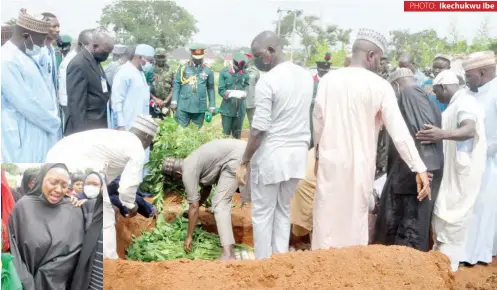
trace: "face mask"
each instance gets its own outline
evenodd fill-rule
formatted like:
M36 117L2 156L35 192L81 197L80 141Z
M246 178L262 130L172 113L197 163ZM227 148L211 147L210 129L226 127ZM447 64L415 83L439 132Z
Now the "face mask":
M30 56L35 56L39 54L41 50L41 47L35 44L34 43L30 35L29 38L32 43L33 48L32 49L28 49L26 44L26 40L24 41L25 47L25 53Z
M146 61L145 60L145 64L141 66L144 73L145 72L149 72L153 70L154 68L154 67L150 62Z
M89 185L85 185L83 191L88 198L88 199L92 199L97 197L99 195L100 191L100 190L97 186Z
M109 53L103 52L94 52L93 54L94 58L98 63L103 62L104 62L108 59L109 55Z
M254 58L254 64L258 70L265 72L268 72L271 68L272 56L269 63L265 63L264 59L264 55L261 55L261 56Z
M197 66L202 64L203 63L203 59L192 59L192 61L196 66L197 64Z

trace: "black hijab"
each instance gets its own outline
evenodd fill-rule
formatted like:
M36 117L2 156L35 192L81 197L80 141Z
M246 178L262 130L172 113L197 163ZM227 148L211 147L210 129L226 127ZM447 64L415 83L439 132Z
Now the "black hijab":
M36 177L36 173L31 171L25 171L22 178L21 184L19 188L19 194L22 196L26 195L30 190L28 186L31 179L35 177Z
M58 168L64 169L68 174L69 176L69 171L65 164L59 163L45 163L40 170L36 178L36 181L33 187L26 195L31 196L39 196L44 200L51 205L46 198L42 191L43 181L47 174L51 169ZM60 204L60 202L65 199L63 197L57 204L53 204L53 206Z
M90 175L94 174L98 176L101 182L101 193L97 196L92 218L92 222L88 230L85 235L81 252L70 289L73 290L84 290L88 289L92 272L92 269L98 244L98 240L103 230L103 194L102 192L104 184L103 179L99 173L95 172L90 172L85 178L85 180Z

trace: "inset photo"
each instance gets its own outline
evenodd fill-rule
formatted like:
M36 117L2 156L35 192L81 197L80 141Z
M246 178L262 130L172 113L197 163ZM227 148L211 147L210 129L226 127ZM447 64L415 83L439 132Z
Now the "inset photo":
M104 177L101 169L61 163L2 163L1 170L2 270L2 289L17 290L59 289L64 290L103 289L103 237L102 233Z

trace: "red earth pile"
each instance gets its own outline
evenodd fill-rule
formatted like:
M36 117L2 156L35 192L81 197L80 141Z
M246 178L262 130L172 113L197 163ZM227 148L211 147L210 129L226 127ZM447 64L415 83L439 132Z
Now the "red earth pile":
M428 290L437 289L458 290L454 276L450 273L448 259L438 252L425 253L404 247L368 246L366 247L354 247L324 251L300 252L277 255L270 259L262 261L219 262L179 260L175 261L146 263L122 260L108 260L104 261L105 289L109 290L126 289L368 289L372 290L397 289Z
M290 253L276 256L266 261L248 261L222 262L182 260L150 263L122 260L125 256L125 250L131 242L132 235L139 236L142 230L152 230L156 221L138 216L131 219L119 218L116 226L119 260L104 260L104 289L112 290L129 289L250 289L347 289L382 290L386 289L441 290L448 289L497 290L497 261L488 266L462 267L454 275L450 273L447 258L438 252L423 253L409 248L377 246L355 247L325 251ZM250 207L240 207L239 197L235 196L235 206L232 210L232 219L236 242L252 245L252 226L250 220ZM167 209L166 220L171 221L181 212L181 196L171 195L166 198ZM200 221L205 229L212 232L216 231L214 215L201 208Z

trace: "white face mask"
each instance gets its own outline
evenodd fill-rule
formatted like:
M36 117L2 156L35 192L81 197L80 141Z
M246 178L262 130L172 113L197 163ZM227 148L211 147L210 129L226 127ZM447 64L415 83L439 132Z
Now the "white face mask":
M41 47L35 44L34 43L30 34L29 38L32 43L33 47L32 49L28 49L26 43L26 39L24 42L25 46L25 50L26 54L33 57L39 54L41 50Z
M89 198L87 199L92 199L97 197L99 195L100 191L99 187L92 185L85 185L83 190L84 194Z

